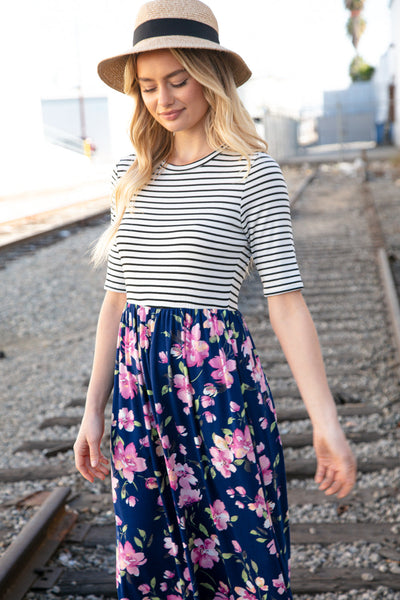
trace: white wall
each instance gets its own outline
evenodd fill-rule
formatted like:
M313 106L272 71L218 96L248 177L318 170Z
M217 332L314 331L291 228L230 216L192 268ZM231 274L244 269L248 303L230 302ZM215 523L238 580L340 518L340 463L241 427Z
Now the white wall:
M400 0L392 0L390 5L391 11L392 41L394 45L394 59L395 81L396 90L395 95L396 100L395 111L394 139L396 146L400 146Z

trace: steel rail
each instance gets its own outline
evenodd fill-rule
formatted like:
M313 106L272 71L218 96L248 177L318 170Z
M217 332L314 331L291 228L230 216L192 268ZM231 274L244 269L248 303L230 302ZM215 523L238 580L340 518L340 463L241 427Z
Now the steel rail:
M53 490L38 511L24 527L6 551L0 560L0 596L2 600L18 600L22 599L33 583L43 571L43 567L62 541L76 520L76 514L65 511L65 504L71 488L60 488Z

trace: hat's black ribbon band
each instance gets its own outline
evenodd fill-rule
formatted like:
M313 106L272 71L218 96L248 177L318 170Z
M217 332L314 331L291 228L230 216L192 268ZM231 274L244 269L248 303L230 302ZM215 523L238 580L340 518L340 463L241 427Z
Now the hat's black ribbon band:
M194 20L175 18L161 18L147 21L138 26L134 32L133 45L145 39L156 37L168 36L172 35L189 36L205 39L219 44L218 32L209 25Z

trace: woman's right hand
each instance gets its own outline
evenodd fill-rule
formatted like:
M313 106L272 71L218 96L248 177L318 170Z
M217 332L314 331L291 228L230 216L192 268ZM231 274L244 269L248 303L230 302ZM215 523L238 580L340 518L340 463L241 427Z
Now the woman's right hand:
M80 428L76 441L74 445L75 461L76 467L83 477L92 483L97 478L104 480L109 471L107 458L102 454L100 446L104 431L104 416L96 413L84 414Z

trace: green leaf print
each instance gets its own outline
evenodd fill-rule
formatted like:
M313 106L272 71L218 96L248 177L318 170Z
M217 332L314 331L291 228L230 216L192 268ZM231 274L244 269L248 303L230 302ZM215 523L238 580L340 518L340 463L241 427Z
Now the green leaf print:
M134 536L134 540L136 545L140 548L143 548L143 544L141 540L138 537Z
M208 531L205 526L201 523L199 523L199 528L202 533L208 537L209 537L209 535Z
M161 395L164 395L168 393L169 389L169 385L167 384L163 386L161 391Z
M232 558L233 554L234 553L222 553L222 557L227 560L231 558Z
M253 569L256 574L258 573L258 566L256 562L252 560L251 559L251 564Z
M138 527L138 532L140 536L144 539L146 538L146 531L142 529L139 529Z
M200 585L205 588L211 590L213 592L215 592L215 588L214 586L210 584L205 582L201 582Z

